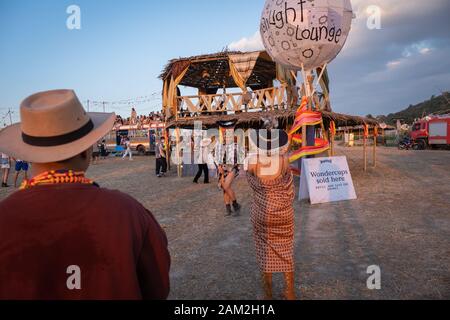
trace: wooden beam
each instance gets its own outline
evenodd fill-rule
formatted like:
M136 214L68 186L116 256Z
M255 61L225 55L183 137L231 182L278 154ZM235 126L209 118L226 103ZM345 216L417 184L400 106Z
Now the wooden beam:
M363 156L364 166L364 171L367 171L367 139L364 134L363 141L363 152L364 152Z
M376 152L377 146L377 136L375 134L375 127L374 129L374 138L373 155L373 167L376 168L377 166L377 156Z

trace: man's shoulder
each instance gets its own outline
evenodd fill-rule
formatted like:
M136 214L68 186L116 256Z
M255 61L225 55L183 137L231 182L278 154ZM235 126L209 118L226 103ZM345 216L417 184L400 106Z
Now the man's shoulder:
M33 200L39 198L43 199L52 198L56 198L60 195L67 195L67 192L70 192L70 195L73 200L81 201L84 197L92 200L92 197L95 197L95 201L112 206L120 206L125 205L145 209L138 201L131 196L118 190L114 190L87 185L72 184L74 185L58 185L40 186L25 190L17 191L12 194L4 200L0 202L0 206L9 205L19 202L27 201L27 199Z
M70 199L75 205L66 208L67 214L76 214L84 212L93 219L101 219L106 220L113 224L120 220L122 224L126 221L135 221L137 225L145 226L154 219L150 211L145 208L140 202L129 195L117 190L113 190L91 186L76 185L70 186L44 186L16 192L0 202L0 216L5 219L11 218L18 213L26 213L32 210L49 210L47 204L56 203ZM36 203L41 203L37 207Z

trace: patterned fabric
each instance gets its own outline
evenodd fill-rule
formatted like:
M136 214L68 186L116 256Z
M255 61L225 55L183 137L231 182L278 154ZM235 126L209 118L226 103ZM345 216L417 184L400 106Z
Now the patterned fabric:
M74 172L71 170L60 170L54 171L45 172L29 180L25 180L21 185L20 190L25 190L34 187L38 185L59 184L80 184L95 185L95 182L85 177L84 172Z
M253 199L251 207L251 219L253 226L256 255L261 272L270 273L294 272L294 211L293 207L294 195L293 174L289 171L284 175L275 180L269 181L262 180L250 174L247 174L248 181L253 191Z

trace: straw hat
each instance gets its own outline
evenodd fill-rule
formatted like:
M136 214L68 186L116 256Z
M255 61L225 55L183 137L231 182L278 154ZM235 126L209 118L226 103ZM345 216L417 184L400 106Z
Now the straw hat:
M115 113L86 113L73 90L55 90L37 93L25 99L20 106L21 122L8 127L0 131L0 151L13 157L36 163L47 163L67 160L88 149L107 134L113 127L115 120Z
M280 130L276 129L272 130L260 129L262 130L250 130L250 138L249 140L255 147L264 152L269 152L281 151L289 145L289 139L288 135L284 130Z

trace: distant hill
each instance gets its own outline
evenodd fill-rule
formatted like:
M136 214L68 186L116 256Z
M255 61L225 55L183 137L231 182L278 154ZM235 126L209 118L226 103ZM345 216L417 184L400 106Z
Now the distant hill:
M437 96L433 96L428 100L423 102L416 105L411 105L406 109L402 111L396 113L392 113L386 116L378 116L376 117L379 121L394 125L398 121L396 120L401 120L402 123L406 123L410 124L414 122L415 119L424 117L431 114L450 113L450 93L446 91L443 95ZM369 114L368 117L372 117Z

